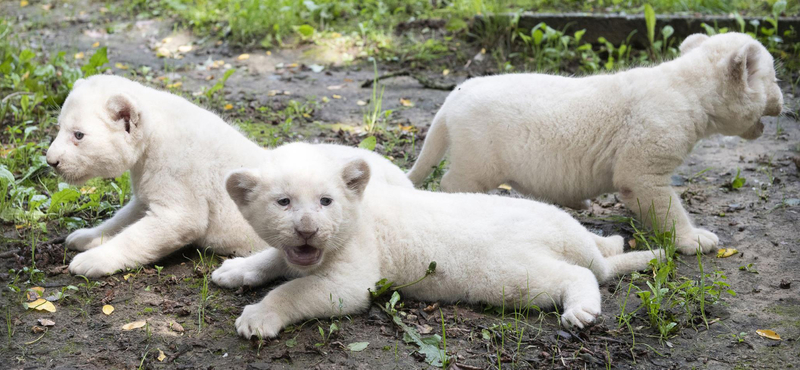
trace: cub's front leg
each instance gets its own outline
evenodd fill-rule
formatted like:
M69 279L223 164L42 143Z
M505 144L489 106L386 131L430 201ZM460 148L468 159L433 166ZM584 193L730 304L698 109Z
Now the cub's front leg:
M191 210L177 206L167 207L151 205L150 210L139 220L126 228L108 241L97 247L81 253L75 256L69 266L70 272L74 274L95 277L110 274L118 270L155 262L165 256L198 239L206 228L207 222L207 211L201 207Z
M251 286L258 286L269 282L279 277L286 277L294 275L287 266L283 256L283 252L275 248L269 247L268 249L247 257L240 257L228 259L217 269L212 274L212 280L217 286L228 288L237 288L244 285Z
M109 219L95 227L76 230L68 235L65 241L66 246L70 249L80 251L88 250L96 247L109 240L115 235L125 228L143 217L146 211L146 205L134 196L130 200L127 204L118 211Z
M703 254L717 247L719 239L713 232L703 229L694 227L681 204L680 199L669 184L669 176L638 175L634 177L631 173L627 173L622 176L615 177L615 185L619 191L621 198L628 208L636 213L645 225L658 228L664 231L669 231L674 224L676 235L676 247L682 254L694 254L699 248ZM658 225L653 225L653 214Z
M272 290L261 302L246 306L235 324L238 334L245 338L256 337L267 338L276 337L281 329L290 324L312 318L326 318L334 316L356 313L367 308L370 301L368 290L377 281L373 278L367 278L365 274L349 274L337 272L327 274L323 276L311 275L290 281Z

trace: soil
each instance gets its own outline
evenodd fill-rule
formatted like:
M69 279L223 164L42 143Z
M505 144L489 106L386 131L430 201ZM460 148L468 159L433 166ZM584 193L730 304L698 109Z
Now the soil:
M677 335L662 342L640 312L627 328L616 321L625 301L629 312L639 306L639 297L626 294L629 277L600 286L604 296L603 312L596 326L580 331L561 327L552 312L533 312L527 319L510 320L491 307L441 304L441 315L426 308L434 303L403 299L402 322L429 333L442 335L442 316L453 368L708 368L790 368L800 365L800 268L800 180L798 173L800 127L794 118L767 119L764 135L753 142L724 136L702 140L672 178L696 224L716 232L723 246L740 250L730 258L702 257L704 271L721 271L737 296L723 295L722 302L705 310L710 325L682 323ZM190 246L159 263L163 270L148 266L136 272L102 278L94 287L64 271L73 255L56 236L66 234L54 224L49 241L37 246L37 267L46 272L44 297L64 290L68 297L56 301L56 313L23 309L24 297L4 286L26 286L7 271L30 265L30 246L23 241L0 246L0 282L4 287L0 298L10 335L0 351L0 368L178 368L182 369L381 368L425 368L430 366L403 339L403 333L379 307L386 301L380 298L368 312L341 318L311 320L262 343L237 337L233 324L243 306L257 301L280 282L264 287L228 291L209 284L210 297L201 318L199 299L208 269L199 264L198 251ZM129 20L122 15L98 12L98 2L66 2L46 12L38 6L19 8L17 2L0 3L1 12L31 26L18 36L35 48L48 53L90 51L95 42L108 47L111 64L121 63L135 69L151 67L153 76L170 76L189 95L213 84L222 74L221 70L202 70L196 67L210 59L223 60L237 69L224 88L225 100L236 104L236 109L220 113L231 119L251 119L268 128L274 122L260 122L255 107L264 106L280 109L293 100L327 97L306 120L295 122L290 139L358 144L360 134L331 129L329 125L360 126L365 108L356 102L369 100L372 90L359 85L373 77L372 63L344 64L333 50L307 45L271 52L251 50L249 60L236 60L243 52L178 29L170 19ZM448 92L423 87L417 80L408 76L385 80L384 109L393 109L391 125L414 125L421 130L406 135L421 143L425 130ZM602 233L620 233L630 239L632 228L620 219L631 215L611 194L594 200L590 211L571 212L589 228ZM470 65L431 66L419 72L444 84L461 82L468 77L493 72L493 63L475 53ZM171 36L170 49L192 41L196 48L179 59L158 58L152 46ZM415 157L420 145L403 144L388 151L400 165L407 166ZM678 275L694 278L700 275L695 257L682 256ZM747 185L734 191L728 187L738 168ZM496 326L504 321L526 329L501 335ZM782 337L781 342L757 336L757 329L772 329ZM147 327L124 332L123 324L146 319ZM56 323L42 334L32 331L45 318ZM370 342L364 351L348 351L348 343ZM341 328L323 340L319 328L327 332L334 321ZM379 74L401 70L403 65L379 66ZM12 225L1 229L7 238L20 238ZM786 87L787 106L799 104ZM106 303L116 307L110 316L100 311ZM313 64L326 65L322 73L311 70ZM402 106L400 98L412 100L414 107ZM114 74L127 75L125 70L113 68ZM739 269L752 263L751 272ZM445 67L453 70L443 77Z

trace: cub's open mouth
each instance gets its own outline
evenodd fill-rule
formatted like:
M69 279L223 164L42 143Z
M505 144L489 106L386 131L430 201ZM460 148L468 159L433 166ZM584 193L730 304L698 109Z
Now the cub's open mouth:
M289 262L296 265L305 266L314 265L320 261L322 254L321 250L307 244L302 246L288 247L284 248L285 253Z

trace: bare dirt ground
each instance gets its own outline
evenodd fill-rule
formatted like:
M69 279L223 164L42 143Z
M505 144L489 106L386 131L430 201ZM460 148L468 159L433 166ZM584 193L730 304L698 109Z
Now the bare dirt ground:
M790 117L769 120L763 137L749 142L736 138L714 137L700 142L672 179L697 225L717 232L724 247L739 249L740 253L730 258L703 257L704 271L722 271L737 296L723 296L722 303L706 309L711 326L682 327L678 335L662 342L640 314L632 321L634 333L617 322L629 278L601 286L605 298L600 323L582 332L560 327L554 314L536 313L519 323L526 330L503 336L496 325L507 321L497 311L479 306L442 305L448 353L454 356L453 368L698 368L711 369L756 368L784 369L800 365L800 264L800 180L796 158L800 149L800 125ZM99 279L96 287L62 271L74 254L57 242L39 244L37 266L47 272L45 297L71 285L80 289L58 303L56 312L26 311L5 285L12 284L8 269L25 267L30 250L15 244L0 246L0 281L4 287L0 299L10 335L0 351L0 368L179 368L183 369L354 368L429 368L403 339L403 334L377 306L362 314L333 319L342 328L323 340L319 328L327 333L333 320L312 320L260 345L237 337L233 323L244 305L257 301L275 285L229 292L209 284L210 298L201 320L199 299L208 267L199 262L198 251L190 246L159 264L165 266L159 273L152 265L136 272ZM169 20L132 20L96 12L97 4L79 2L44 13L35 6L21 10L0 4L3 13L31 26L18 36L44 52L90 52L95 41L108 48L112 66L119 62L130 69L111 68L114 74L125 75L149 66L152 85L160 86L159 76L182 82L180 89L190 95L222 76L222 70L199 68L207 59L222 60L238 69L225 86L225 100L236 106L222 115L269 127L277 122L260 121L257 108L264 105L279 110L293 101L318 101L306 120L294 122L287 139L359 143L359 135L329 128L333 124L360 126L364 109L357 101L370 99L371 89L359 85L373 76L372 63L326 64L332 60L311 46L273 52L233 50L211 39L201 40L186 31L175 30ZM448 92L425 88L411 77L385 80L384 109L393 109L392 123L422 128L415 138L421 144L425 129ZM631 215L609 195L595 200L591 211L573 213L590 229L631 236L630 225L615 220ZM424 309L435 302L404 300L403 321L425 332L443 334L439 310ZM451 74L442 77L442 66L432 66L426 73L444 83L457 83L471 76L491 72L490 62L477 61L468 68L456 66ZM169 49L193 41L196 47L179 59L158 58L152 47L170 36ZM387 153L405 168L416 157L408 143ZM700 275L695 257L683 255L678 274L691 277ZM739 169L747 184L736 191L726 188ZM756 329L774 329L784 340L775 341L757 336ZM31 330L43 317L56 323L43 334ZM124 332L123 324L145 319L148 327ZM348 351L348 343L370 342L363 352ZM116 310L108 317L100 311L103 305L112 304ZM628 312L640 303L637 296L628 297ZM308 69L311 64L327 65L321 73ZM11 226L2 230L7 239L17 234ZM787 106L799 103L786 89ZM403 66L379 66L380 74ZM402 106L400 98L413 101L414 107ZM250 52L249 60L236 60L242 52ZM752 263L749 271L739 269Z

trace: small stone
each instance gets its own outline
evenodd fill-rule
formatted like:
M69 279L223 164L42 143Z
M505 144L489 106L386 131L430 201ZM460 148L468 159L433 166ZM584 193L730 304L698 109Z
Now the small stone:
M791 281L787 279L782 279L779 285L780 288L783 289L789 289L791 286Z
M418 317L419 316L412 314L410 314L405 317L410 321L416 321Z
M185 330L182 326L182 325L176 322L172 322L170 325L170 328L174 331L179 333L183 333Z
M753 293L760 293L762 290L760 286L759 285L755 285L752 290Z

